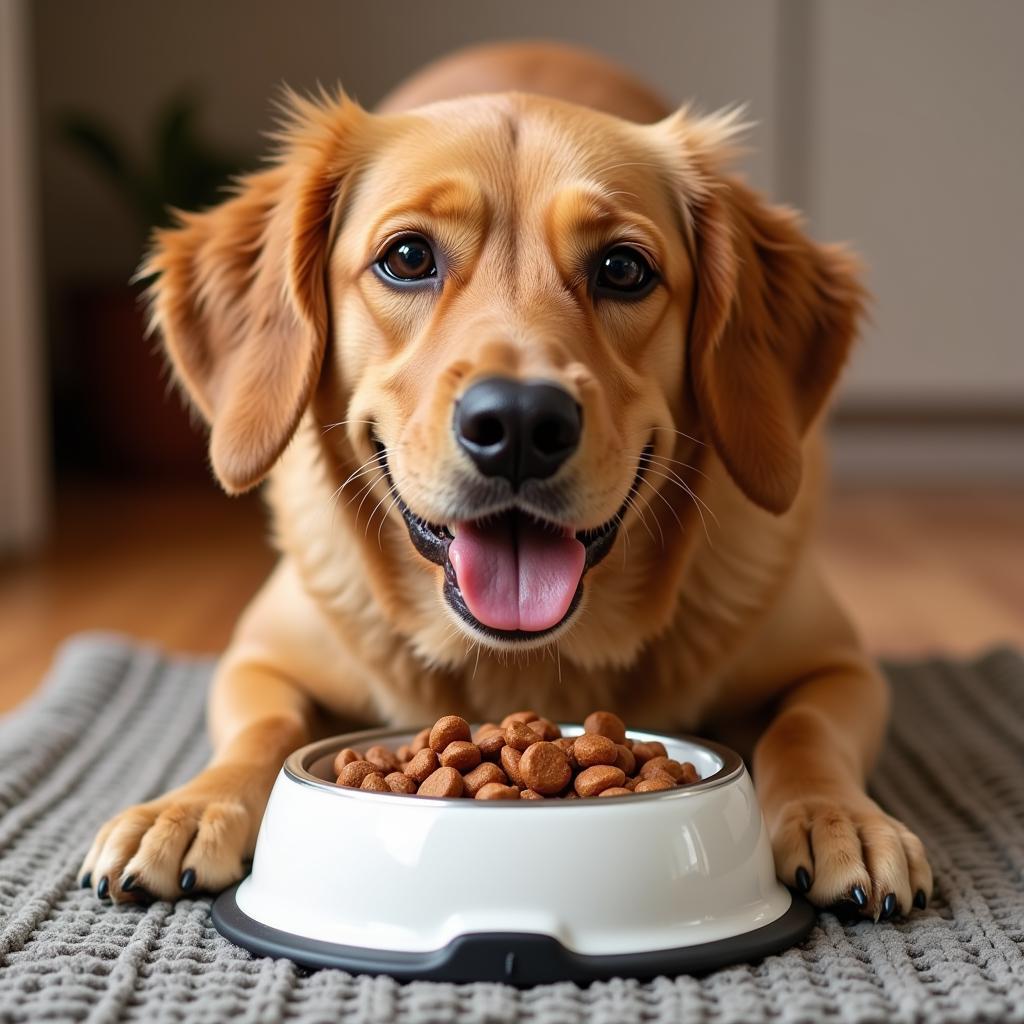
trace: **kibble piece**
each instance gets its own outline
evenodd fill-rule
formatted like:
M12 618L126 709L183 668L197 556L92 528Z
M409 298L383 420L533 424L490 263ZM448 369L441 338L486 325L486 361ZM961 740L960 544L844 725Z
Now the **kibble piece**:
M470 797L474 797L481 787L489 783L499 783L503 785L507 784L509 780L504 771L495 763L485 761L463 776L463 780L465 792Z
M531 710L524 710L511 713L501 720L500 727L503 729L513 722L518 722L525 723L534 721L538 719L539 715L535 712Z
M484 760L497 761L501 751L505 744L504 730L500 729L479 739L477 745Z
M520 790L514 786L506 786L499 783L487 783L478 790L475 796L476 800L520 800Z
M384 779L390 791L409 795L416 794L417 788L417 782L399 770L388 774Z
M340 776L344 767L349 764L363 759L357 750L350 748L343 748L336 756L333 763L333 767L336 775Z
M568 757L575 741L569 737L561 737L553 741Z
M623 770L627 777L633 775L637 767L636 759L631 749L623 744L617 744L617 755L614 764Z
M553 741L561 736L561 730L559 726L550 720L543 718L539 718L527 724L543 741Z
M411 754L414 755L428 746L430 730L428 727L421 730L414 738L410 745Z
M417 782L422 784L439 766L438 756L430 748L424 748L416 754L403 770L405 774Z
M681 777L683 771L682 766L679 762L671 758L658 756L647 760L640 768L639 775L643 778L649 777L652 772L657 771L663 772L671 776L674 782Z
M660 791L673 789L675 784L671 777L664 773L660 772L651 777L638 781L634 789L634 793L643 793Z
M450 715L439 718L430 731L428 740L429 746L434 752L440 754L450 743L461 740L468 741L472 738L469 724L462 717Z
M585 734L576 738L573 745L573 756L581 768L587 768L597 765L614 765L618 757L618 747L612 739L600 734Z
M411 745L407 744L399 746L395 753L395 755L401 765L409 761L413 755Z
M694 765L689 762L683 762L681 766L682 771L677 781L679 784L686 785L693 784L702 780Z
M381 745L375 745L367 750L364 759L377 766L378 770L384 775L399 770L399 761L395 754L388 748Z
M519 765L520 774L526 786L545 796L555 795L563 790L571 780L572 771L565 753L552 742L540 741L530 745L522 755Z
M363 790L367 790L379 792L391 792L390 788L383 777L377 772L368 775L364 778L360 787Z
M500 757L501 765L511 782L517 785L525 788L525 784L520 771L520 763L523 756L521 752L510 746L504 746L501 751Z
M650 741L648 742L638 742L634 744L632 749L637 762L641 764L652 758L660 756L667 757L667 751L663 744L659 741Z
M365 778L372 774L379 774L377 767L366 760L356 760L344 766L338 778L339 785L352 788L360 788Z
M608 797L629 796L633 795L633 791L625 786L619 787L614 786L603 790L597 794L599 798Z
M531 789L524 789L519 793L520 799L529 800L544 800L545 798L543 795Z
M605 736L617 744L623 743L626 738L626 730L622 719L610 712L604 711L595 711L586 717L584 721L584 732L588 734L595 734Z
M459 797L463 794L464 785L462 777L456 769L449 767L440 767L427 778L419 787L418 795L428 797Z
M479 743L479 741L485 737L495 733L499 733L503 732L502 728L494 722L487 722L479 726L473 737L473 741Z
M505 741L507 745L521 752L526 750L531 745L539 741L539 737L536 732L525 723L514 721L505 728Z
M605 789L612 787L622 787L625 780L625 776L622 770L611 765L595 765L582 771L575 779L575 789L580 797L591 797L596 796Z
M673 787L676 783L675 778L664 769L656 768L644 774L640 774L637 778L638 783L642 781L656 780L660 782L669 782Z
M454 768L462 773L468 772L478 766L481 762L481 753L479 747L471 742L459 740L448 744L441 753L439 758L441 765Z

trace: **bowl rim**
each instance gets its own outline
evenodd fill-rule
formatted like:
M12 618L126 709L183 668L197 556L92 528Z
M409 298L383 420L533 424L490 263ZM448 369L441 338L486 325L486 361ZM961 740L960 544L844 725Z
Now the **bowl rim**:
M528 807L539 808L587 806L605 806L610 802L621 802L631 806L658 800L666 801L696 796L735 782L746 773L745 763L737 752L722 744L687 734L666 734L627 729L628 736L641 742L660 741L685 742L710 751L721 759L722 768L696 783L674 789L602 799L562 800L558 799L513 801L507 800L477 801L459 797L434 797L356 789L324 780L312 774L308 766L331 752L347 746L358 746L374 740L383 740L416 734L419 729L385 727L341 734L315 741L296 750L284 761L282 772L293 782L347 799L397 801L412 806L444 804L451 807L462 806L479 810L483 807ZM561 729L583 730L580 725L573 723L558 723Z

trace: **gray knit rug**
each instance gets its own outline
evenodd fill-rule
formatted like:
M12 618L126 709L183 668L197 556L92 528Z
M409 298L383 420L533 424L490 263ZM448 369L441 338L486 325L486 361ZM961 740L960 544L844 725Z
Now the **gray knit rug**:
M1024 1022L1024 658L1003 649L966 664L940 660L888 666L895 690L894 727L873 787L882 804L916 830L928 846L938 883L929 909L897 924L843 923L827 912L804 945L758 964L728 968L704 977L660 978L646 984L623 978L582 988L566 983L521 991L502 985L407 984L327 970L309 974L287 961L254 958L220 937L211 926L209 900L189 899L142 908L104 906L76 885L75 872L97 826L120 806L152 797L199 770L207 753L202 714L210 661L170 658L115 637L91 635L73 639L61 652L45 686L31 704L0 721L0 1021L185 1021L404 1022L531 1022L539 1024L674 1022Z

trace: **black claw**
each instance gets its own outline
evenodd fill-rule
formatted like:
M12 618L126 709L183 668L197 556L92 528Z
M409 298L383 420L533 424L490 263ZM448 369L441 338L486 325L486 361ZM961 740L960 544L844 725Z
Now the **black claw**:
M87 872L82 876L80 884L83 889L87 889L91 888L92 884L92 879L91 872Z
M109 881L107 876L103 876L97 886L96 891L97 897L102 900L107 900L109 897Z
M183 891L188 891L192 889L196 882L196 874L193 868L187 868L182 874L180 880L180 886Z
M883 900L881 918L883 920L887 920L894 916L898 909L897 901L894 893L888 893Z
M916 909L924 910L927 905L927 899L923 890L918 890L914 896L913 905Z
M121 883L121 889L125 892L129 892L133 890L135 886L135 875L129 875L124 877Z
M863 909L868 904L867 896L863 888L856 884L851 890L850 895L850 900L860 908Z
M801 866L796 869L795 876L796 885L801 892L805 893L809 892L812 886L812 882L811 875L805 867Z

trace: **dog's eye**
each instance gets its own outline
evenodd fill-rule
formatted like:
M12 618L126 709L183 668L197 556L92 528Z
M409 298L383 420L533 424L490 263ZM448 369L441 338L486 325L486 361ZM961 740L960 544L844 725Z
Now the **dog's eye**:
M605 253L600 260L595 281L594 289L597 294L635 296L647 290L655 281L656 275L646 257L634 248L626 246L616 246Z
M416 281L434 277L438 274L434 254L429 243L423 237L411 235L400 238L394 242L379 261L377 265L386 276L398 281Z

